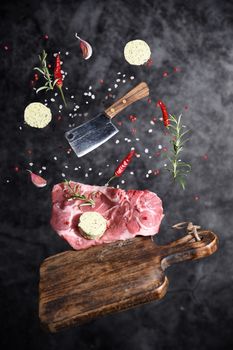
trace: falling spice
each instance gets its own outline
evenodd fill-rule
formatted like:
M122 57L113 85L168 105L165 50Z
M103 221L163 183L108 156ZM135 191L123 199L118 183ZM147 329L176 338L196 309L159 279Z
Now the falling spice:
M87 60L88 59L92 56L92 48L90 44L86 41L80 38L77 34L76 32L75 36L79 41L80 39L80 47L82 51L83 57L83 58Z
M62 88L63 84L63 80L62 76L61 69L60 55L58 54L57 54L55 63L54 72L54 77L56 82L56 86L57 86L59 90L63 101L65 105L66 106L67 106L65 98L63 92Z
M41 188L45 187L47 185L47 181L45 179L38 175L34 173L29 170L27 170L30 174L32 183L36 186L36 187Z
M158 105L160 106L162 113L164 125L166 127L170 126L169 125L169 117L166 106L161 100L159 102L158 100Z
M182 114L178 118L173 115L170 115L170 125L168 126L170 137L171 148L168 153L167 159L169 163L167 170L171 173L174 180L178 182L183 189L185 189L185 178L191 170L191 165L185 162L180 160L180 154L183 150L184 144L189 140L185 136L190 130L184 130L185 126L181 122Z
M108 185L110 182L111 181L117 177L120 177L126 169L135 154L135 150L131 150L129 153L122 161L116 169L113 176L110 178L106 185Z

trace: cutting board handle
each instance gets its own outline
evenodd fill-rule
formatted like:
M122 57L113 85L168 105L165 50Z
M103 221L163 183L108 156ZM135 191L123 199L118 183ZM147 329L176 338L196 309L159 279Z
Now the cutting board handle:
M149 94L149 90L148 85L144 82L142 82L132 89L108 108L105 111L105 113L110 119L117 115L117 114L136 101L148 96Z
M201 239L201 241L196 241L193 235L189 234L185 236L180 239L163 246L161 262L162 269L164 270L171 265L185 260L193 260L205 257L210 255L216 251L218 247L218 239L216 235L211 231L198 231L199 236Z

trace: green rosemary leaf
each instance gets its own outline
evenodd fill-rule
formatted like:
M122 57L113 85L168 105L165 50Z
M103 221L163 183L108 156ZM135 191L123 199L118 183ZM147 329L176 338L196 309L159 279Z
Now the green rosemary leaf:
M184 191L185 189L186 183L183 178L184 177L178 177L178 179L177 179L181 186Z
M40 73L44 75L44 74L43 70L37 67L35 67L34 70L36 70L40 72Z
M180 137L181 138L185 137L183 136L190 132L190 130L189 130L187 130L181 134Z
M43 90L47 90L47 86L43 86L39 88L36 90L36 94L37 93Z
M57 78L55 81L54 79L53 86L54 87L55 86L58 80Z

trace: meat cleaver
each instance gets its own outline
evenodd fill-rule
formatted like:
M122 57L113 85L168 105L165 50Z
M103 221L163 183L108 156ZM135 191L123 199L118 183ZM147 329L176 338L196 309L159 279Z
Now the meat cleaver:
M113 136L119 131L111 121L113 117L114 117L128 106L134 102L143 98L149 95L149 88L145 82L142 82L132 89L125 95L119 99L112 105L103 112L98 114L97 116L83 124L73 129L66 132L65 136L69 143L71 147L79 158L95 149L108 140Z

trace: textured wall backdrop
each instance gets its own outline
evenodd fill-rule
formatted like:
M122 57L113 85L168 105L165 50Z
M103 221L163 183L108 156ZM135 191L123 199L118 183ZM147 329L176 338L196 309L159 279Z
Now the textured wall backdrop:
M1 342L5 348L42 349L131 349L135 350L170 349L232 349L233 304L232 299L233 273L232 260L233 242L231 229L233 204L232 172L233 58L232 38L233 34L233 5L232 1L116 1L67 0L39 1L1 2L0 43L1 129L0 180L1 184L0 265L0 278ZM53 231L49 224L51 206L50 193L52 185L63 180L62 175L86 183L104 184L116 165L116 160L121 158L134 146L141 155L140 159L136 157L130 169L136 174L125 173L123 188L149 189L158 193L162 197L166 215L156 241L161 244L180 237L184 233L172 231L170 225L180 221L190 220L216 232L220 238L220 249L216 254L204 260L180 264L167 271L170 282L169 291L164 299L132 310L93 321L89 324L54 335L47 334L40 329L38 317L38 295L39 267L44 258L70 248ZM122 122L119 134L101 147L80 160L73 153L67 154L67 145L63 135L72 123L77 125L110 104L113 98L105 99L119 72L126 75L126 83L120 83L115 94L117 98L135 83L144 80L149 84L152 102L142 101L132 106L117 119ZM50 55L60 50L64 63L64 70L68 73L65 80L66 94L69 101L69 111L58 112L59 101L57 95L55 103L47 98L54 116L53 122L45 130L39 131L23 125L23 112L26 105L35 100L44 101L45 95L36 96L30 85L33 74L33 68L38 62L38 55L44 47ZM163 169L164 159L155 156L159 144L166 145L160 121L151 126L150 119L160 116L155 104L158 99L163 99L172 113L182 113L186 124L192 131L191 141L187 144L184 159L192 161L193 169L184 192L172 184L168 175ZM136 38L145 39L152 49L153 66L135 67L128 65L123 56L123 49L126 42ZM30 167L29 163L33 163L32 170L36 172L43 170L42 175L48 179L50 185L41 190L33 187L25 170ZM76 31L93 45L93 56L88 62L82 59L77 40L73 37ZM78 116L71 118L69 114L73 107L72 94L79 107ZM84 94L91 85L96 97L86 105L87 98ZM145 177L149 169L160 169L160 175ZM137 116L137 120L133 125L128 118L131 113ZM136 136L132 136L131 127L138 129ZM145 147L150 150L149 154L144 153ZM81 166L77 172L73 168ZM150 127L154 132L148 134ZM130 76L136 77L132 82ZM125 138L132 140L126 143Z

